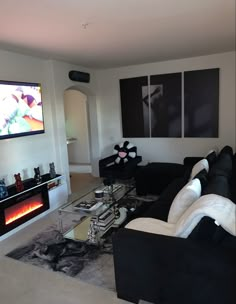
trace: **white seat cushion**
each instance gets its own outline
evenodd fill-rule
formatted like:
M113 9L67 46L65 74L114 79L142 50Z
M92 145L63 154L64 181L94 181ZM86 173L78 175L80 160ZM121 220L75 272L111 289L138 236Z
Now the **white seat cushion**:
M175 227L176 225L168 223L158 219L152 218L137 218L128 223L125 227L126 228L150 233L166 235L173 236L174 234Z
M177 222L185 211L200 197L201 193L201 185L200 180L196 178L187 183L178 193L174 199L170 208L168 216L168 223L172 223L173 224L177 223Z

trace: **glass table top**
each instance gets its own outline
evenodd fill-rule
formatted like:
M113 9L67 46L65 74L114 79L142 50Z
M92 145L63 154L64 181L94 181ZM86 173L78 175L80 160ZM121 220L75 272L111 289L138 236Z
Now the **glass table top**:
M60 218L61 222L61 230L63 230L63 214L66 215L76 216L77 221L74 220L74 224L71 225L70 228L63 232L64 237L69 239L83 241L87 241L89 233L92 234L91 228L97 229L96 234L96 241L99 241L104 233L111 227L106 225L103 231L101 227L97 227L98 218L104 217L108 213L113 213L113 215L118 202L129 192L134 188L129 185L118 184L114 184L112 189L102 184L97 187L91 190L87 193L83 195L76 193L70 195L67 203L61 207L59 209ZM103 198L95 199L95 190L103 190ZM86 204L90 204L91 202L95 204L90 209L84 210L84 207L81 208L81 205L86 207Z

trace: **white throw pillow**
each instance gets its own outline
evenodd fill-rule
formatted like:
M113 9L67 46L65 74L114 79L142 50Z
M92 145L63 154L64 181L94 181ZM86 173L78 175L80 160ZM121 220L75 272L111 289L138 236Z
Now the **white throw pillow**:
M206 160L205 158L201 160L194 165L191 172L190 179L188 180L192 180L198 173L204 169L208 172L209 172L209 164L207 160L207 158Z
M177 223L177 222L185 211L200 197L201 193L201 185L200 180L196 178L187 183L178 193L174 199L170 208L168 216L168 223L172 223L173 224Z

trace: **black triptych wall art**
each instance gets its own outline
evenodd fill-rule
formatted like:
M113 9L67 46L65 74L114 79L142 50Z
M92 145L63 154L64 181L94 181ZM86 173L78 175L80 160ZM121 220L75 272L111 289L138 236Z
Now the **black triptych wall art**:
M181 73L177 73L147 76L125 79L120 80L121 107L122 119L123 137L181 137L182 133L182 104L184 104L184 137L218 137L219 98L219 69L204 70L184 72L183 77ZM182 87L185 89L182 94ZM182 77L184 82L182 86L182 82ZM184 96L184 102L181 101Z
M219 104L219 69L209 69L207 70L193 71L185 72L184 75L184 135L186 137L218 137Z
M122 115L122 119L123 137L150 137L149 130L149 113L148 108L146 105L148 102L148 77L139 77L133 78L120 80L121 105Z
M150 91L151 127L151 137L181 137L181 77L181 73L171 73L173 74L155 75L150 77Z

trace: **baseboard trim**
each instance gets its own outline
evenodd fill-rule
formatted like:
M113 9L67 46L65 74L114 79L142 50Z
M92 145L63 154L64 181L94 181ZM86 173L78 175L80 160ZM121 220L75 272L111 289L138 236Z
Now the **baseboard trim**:
M69 164L69 171L72 173L92 173L92 169L91 165L83 165Z

